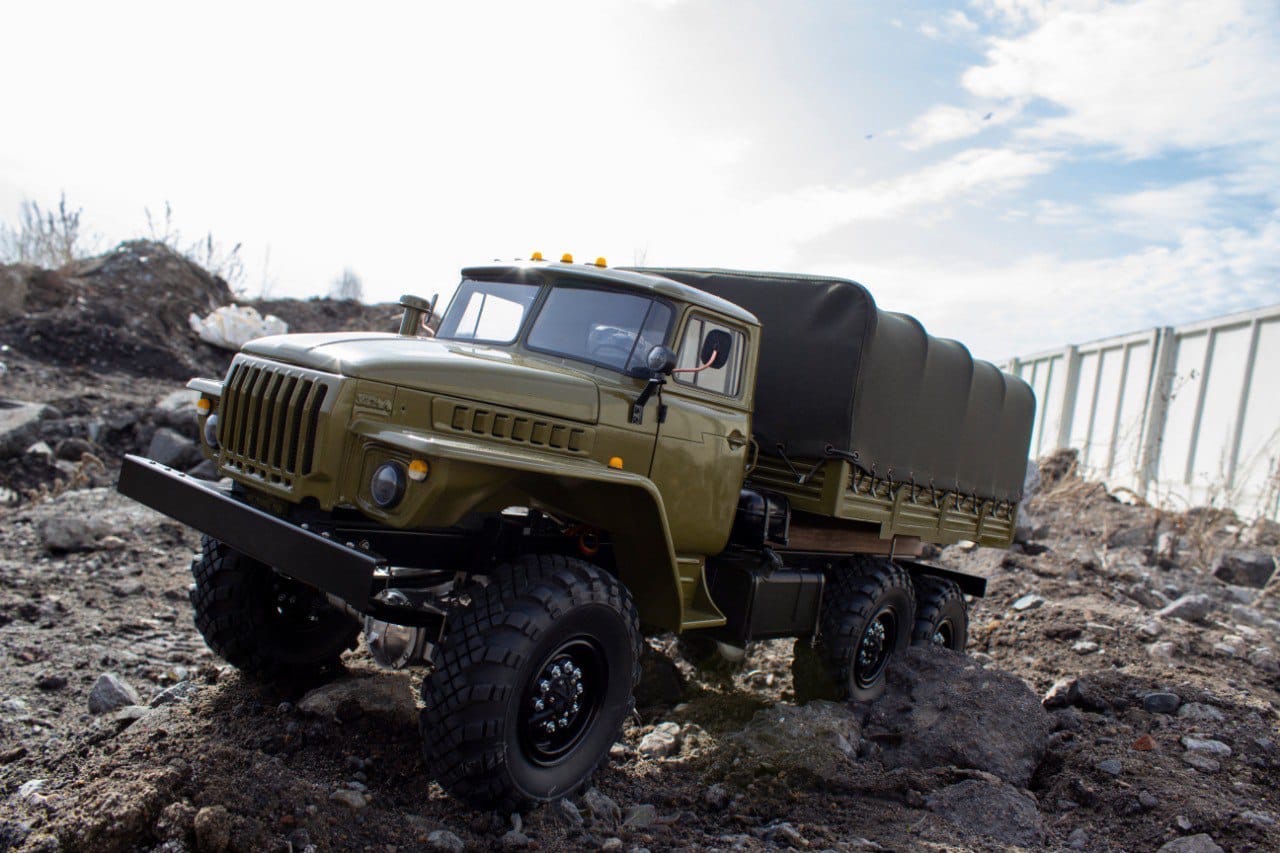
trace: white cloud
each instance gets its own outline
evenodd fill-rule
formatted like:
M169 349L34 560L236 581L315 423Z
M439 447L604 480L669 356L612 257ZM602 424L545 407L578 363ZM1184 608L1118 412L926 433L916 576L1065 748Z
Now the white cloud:
M967 90L980 97L1019 103L1041 98L1061 108L1062 114L1033 121L1024 132L1033 138L1114 146L1131 157L1146 157L1169 149L1194 149L1275 140L1280 129L1280 6L1223 0L1142 0L1132 3L1054 5L1014 4L1000 12L1010 19L1029 22L1032 28L1014 36L991 39L984 64L967 70L962 79Z
M1280 302L1280 216L1273 216L1256 228L1186 228L1170 246L1152 245L1115 257L1081 259L1058 253L1034 255L1002 267L960 259L886 258L842 270L868 286L882 307L917 314L933 334L961 338L979 357L1001 359L1166 324L1175 324Z
M753 234L770 235L772 245L794 246L852 222L916 217L916 221L945 214L949 205L979 202L1021 187L1031 178L1051 170L1056 155L1003 149L969 149L918 171L859 187L812 186L762 200L741 210L741 224L730 229L737 239L750 245Z
M976 135L989 128L1003 124L1016 115L1017 106L1003 105L996 109L976 107L960 107L948 105L937 105L916 118L907 131L907 139L904 146L910 150L918 150L937 144L959 140Z
M1163 239L1183 233L1197 225L1205 226L1220 218L1225 200L1219 182L1212 179L1200 179L1164 187L1145 189L1129 193L1106 195L1100 198L1099 205L1104 212L1110 215L1113 227L1151 239Z

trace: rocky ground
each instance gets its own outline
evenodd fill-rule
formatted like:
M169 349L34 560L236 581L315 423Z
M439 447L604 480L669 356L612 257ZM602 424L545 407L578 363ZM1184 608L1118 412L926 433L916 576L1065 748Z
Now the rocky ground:
M179 389L188 373L220 374L230 355L194 340L181 313L152 312L143 327L113 331L86 356L64 357L42 340L141 310L133 300L155 296L63 271L60 286L0 318L0 487L0 850L92 850L837 849L1272 850L1279 846L1280 792L1280 604L1275 575L1280 527L1206 510L1174 515L1127 504L1071 472L1069 456L1047 461L1043 491L1031 501L1019 545L1007 553L952 545L934 556L939 563L988 577L989 597L973 602L970 655L914 652L892 671L888 694L871 705L795 704L790 681L790 642L758 643L739 667L695 667L692 650L669 637L651 637L637 711L590 790L567 803L517 816L467 810L434 785L417 749L415 676L377 670L362 649L350 654L347 674L327 684L253 685L210 655L192 626L185 592L195 534L117 496L110 488L122 454L152 451L191 466L192 424ZM270 306L297 329L392 326L394 309L317 301ZM164 286L205 307L231 295L169 258ZM143 282L159 252L135 243L95 268ZM181 334L164 371L152 357L128 358Z

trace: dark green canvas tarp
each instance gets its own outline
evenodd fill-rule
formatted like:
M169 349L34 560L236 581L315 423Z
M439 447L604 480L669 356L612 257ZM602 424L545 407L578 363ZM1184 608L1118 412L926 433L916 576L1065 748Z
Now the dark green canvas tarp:
M880 310L866 288L844 279L709 269L644 268L640 271L676 280L736 303L755 314L762 326L753 430L763 452L798 459L819 459L832 450L857 454L858 466L881 477L1001 500L1017 501L1022 491L1035 407L1034 393L1025 382L973 357L961 343L929 336L920 322L908 315Z

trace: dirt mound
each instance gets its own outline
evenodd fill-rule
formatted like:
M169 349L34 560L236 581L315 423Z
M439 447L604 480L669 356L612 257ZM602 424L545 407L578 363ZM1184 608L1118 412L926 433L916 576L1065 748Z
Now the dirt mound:
M287 299L258 300L249 303L263 315L272 314L281 318L288 324L290 332L324 332L356 330L393 332L399 329L401 308L395 303L367 304L353 301L316 298L307 300Z
M3 276L24 282L23 313L0 324L0 341L24 355L48 363L147 376L182 378L221 360L213 349L195 340L187 327L188 313L203 313L233 300L226 282L161 244L145 241L130 241L103 255L74 263L54 272L27 266L3 268Z

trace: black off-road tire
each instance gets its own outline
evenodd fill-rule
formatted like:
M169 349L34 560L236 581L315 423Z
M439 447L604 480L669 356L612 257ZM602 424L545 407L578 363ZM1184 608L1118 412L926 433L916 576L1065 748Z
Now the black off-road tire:
M189 591L196 626L210 648L224 660L254 679L306 678L341 669L340 654L357 646L361 626L347 613L333 606L320 591L275 573L271 568L207 536L202 538L202 550L191 566L194 581Z
M912 582L908 573L888 559L858 556L828 572L819 621L819 633L816 645L808 638L797 638L793 663L793 683L797 701L802 703L816 699L867 701L877 698L884 692L886 670L893 656L901 654L909 646L915 613L915 596ZM883 633L878 643L876 624Z
M477 807L510 811L572 795L588 781L619 735L624 719L633 712L642 642L637 611L628 591L617 578L582 560L556 555L528 555L495 571L487 584L469 588L470 604L451 615L445 635L435 654L436 667L423 681L420 726L426 765L446 791ZM563 697L581 696L580 708L570 715ZM545 727L548 722L571 721L549 733ZM556 713L536 710L543 698Z
M957 652L963 652L967 644L968 622L967 603L959 587L953 582L936 578L922 577L916 580L917 606L912 641L913 645L937 644Z

